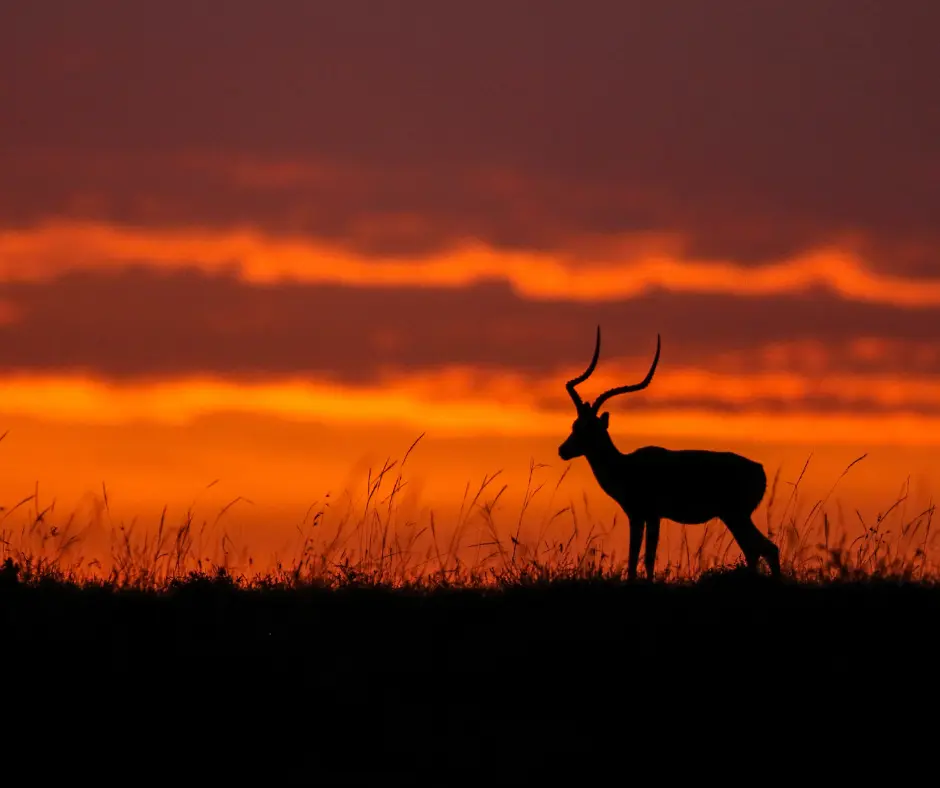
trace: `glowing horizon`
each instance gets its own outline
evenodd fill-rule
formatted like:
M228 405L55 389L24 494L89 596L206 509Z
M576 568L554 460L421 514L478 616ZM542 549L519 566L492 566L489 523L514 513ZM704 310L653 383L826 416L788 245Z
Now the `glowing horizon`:
M428 375L413 374L389 378L377 386L355 386L299 380L254 383L205 378L123 383L85 376L0 376L0 392L6 413L51 422L114 425L142 422L183 425L201 417L227 413L259 414L293 420L343 424L408 426L421 431L433 430L444 436L553 436L566 430L573 413L567 400L552 406L539 405L537 399L560 399L557 390L565 379L529 381L525 387L517 376L494 376L486 390L474 395L473 370L457 368ZM613 429L644 437L738 440L753 434L756 427L768 443L857 443L860 434L873 445L940 446L940 413L917 413L915 405L940 401L940 384L930 380L907 382L903 388L891 379L856 376L816 381L792 375L724 376L696 371L656 375L657 394L668 402L660 407L646 403L641 411L631 413L631 403L610 403L604 408L614 413ZM849 402L861 400L892 407L891 411L860 414L804 411L790 414L746 406L766 393L795 400L809 392L846 394ZM738 412L712 411L696 403L703 386L720 401L736 404ZM609 371L590 382L600 391L624 378ZM693 406L682 406L687 398Z

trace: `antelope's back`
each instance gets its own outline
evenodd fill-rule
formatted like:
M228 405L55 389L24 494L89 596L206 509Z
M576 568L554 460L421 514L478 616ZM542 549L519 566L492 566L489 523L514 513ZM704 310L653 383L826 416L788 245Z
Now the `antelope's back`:
M671 450L658 447L644 447L628 455L633 458L631 473L633 483L642 486L656 501L657 506L667 518L682 522L699 522L728 514L749 514L755 510L765 494L767 483L765 471L761 464L735 453L700 450Z

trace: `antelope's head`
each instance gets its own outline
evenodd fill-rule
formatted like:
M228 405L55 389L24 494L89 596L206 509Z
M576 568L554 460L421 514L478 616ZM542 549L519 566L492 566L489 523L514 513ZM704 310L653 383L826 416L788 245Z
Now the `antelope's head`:
M562 460L569 460L587 454L594 447L602 445L605 440L609 441L608 435L609 415L606 411L598 416L599 409L607 399L620 394L641 390L647 387L652 380L660 355L661 338L657 334L657 349L651 367L644 380L639 383L613 388L603 393L592 403L583 401L575 387L586 380L593 373L599 357L600 347L600 327L598 326L594 355L586 371L581 375L566 383L566 388L576 407L577 415L572 427L571 435L559 446L559 455Z

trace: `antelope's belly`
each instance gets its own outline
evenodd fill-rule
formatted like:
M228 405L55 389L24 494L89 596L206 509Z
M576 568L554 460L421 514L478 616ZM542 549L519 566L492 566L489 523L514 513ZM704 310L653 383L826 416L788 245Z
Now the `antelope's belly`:
M717 508L710 505L703 505L700 501L692 500L671 499L664 501L658 508L660 517L679 523L689 525L702 524L721 516Z

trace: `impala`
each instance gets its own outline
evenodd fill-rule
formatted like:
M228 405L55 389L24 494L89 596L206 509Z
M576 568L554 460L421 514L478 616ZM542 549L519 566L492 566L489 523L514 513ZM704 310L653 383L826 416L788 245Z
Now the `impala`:
M616 387L601 394L592 404L582 400L575 387L589 378L598 362L601 337L598 325L594 355L586 371L565 385L578 413L570 435L559 447L559 456L566 461L582 456L586 458L601 489L617 502L627 515L630 531L628 578L635 579L644 528L646 532L645 567L648 579L653 577L661 520L665 518L681 524L701 524L717 517L724 522L742 551L749 568L756 571L761 557L766 560L774 577L779 575L779 549L753 523L752 516L766 491L767 479L762 465L735 453L700 450L671 450L650 445L624 455L617 449L608 433L609 413L598 414L604 402L615 396L644 389L650 384L659 360L661 341L658 335L655 357L645 379L637 384Z

